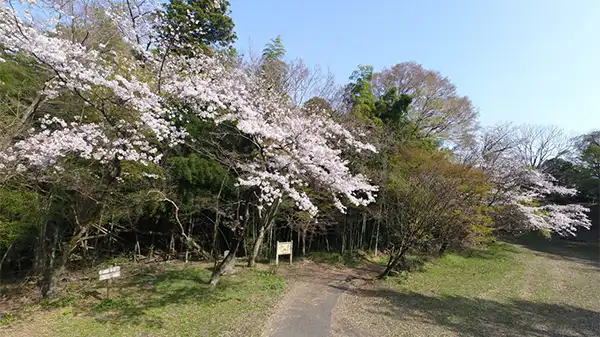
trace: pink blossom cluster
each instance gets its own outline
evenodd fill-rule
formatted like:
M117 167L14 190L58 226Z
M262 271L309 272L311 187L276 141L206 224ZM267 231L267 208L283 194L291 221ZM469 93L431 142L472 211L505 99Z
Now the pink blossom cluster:
M268 90L260 78L238 68L230 69L221 66L217 60L199 56L193 59L173 59L166 67L165 80L162 89L171 96L181 100L200 117L213 120L218 123L229 121L234 122L239 131L254 142L261 152L252 163L242 163L239 167L244 173L240 178L240 185L261 187L261 200L269 204L285 195L293 199L299 208L315 215L317 210L306 193L297 189L315 183L333 194L336 206L343 212L346 208L336 199L339 194L355 205L365 205L374 201L375 186L370 185L364 176L353 174L342 156L342 149L377 151L372 145L359 141L352 133L323 114L310 114L279 97L274 91Z
M553 231L562 235L574 235L579 227L588 228L591 226L591 221L586 214L590 209L578 204L559 205L555 204L543 204L539 206L534 206L548 196L555 195L571 196L576 194L578 190L554 184L555 180L552 176L540 172L535 170L525 170L521 176L525 179L521 184L520 189L513 195L513 201L517 207L528 221L531 228Z
M299 208L314 215L317 211L305 188L310 185L329 191L335 204L342 212L345 208L340 197L355 205L364 205L373 202L377 187L370 184L364 176L352 173L342 155L343 150L376 151L374 147L357 139L351 132L323 114L308 114L268 87L262 80L240 66L209 56L183 57L170 54L169 49L158 40L151 51L147 47L152 39L151 24L147 20L137 24L141 16L127 17L127 11L118 12L114 7L108 11L115 24L122 32L123 40L142 56L143 61L122 53L99 52L22 22L9 7L0 6L0 45L13 52L31 57L53 74L41 94L50 99L67 92L77 98L106 118L92 122L72 116L45 116L32 124L40 126L5 149L0 149L0 167L12 167L16 164L34 169L41 169L57 164L60 159L71 156L106 162L115 158L143 163L160 162L161 156L154 144L158 142L170 146L180 143L188 136L184 129L175 126L179 111L170 107L171 102L182 103L198 117L218 123L232 121L241 134L252 140L261 153L248 162L240 162L238 166L242 173L239 178L240 185L259 187L261 200L268 204L285 197L293 199Z

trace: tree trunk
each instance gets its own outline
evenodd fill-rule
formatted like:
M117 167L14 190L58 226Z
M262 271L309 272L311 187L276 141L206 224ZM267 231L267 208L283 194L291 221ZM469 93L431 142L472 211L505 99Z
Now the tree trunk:
M378 221L376 229L375 243L374 248L374 252L376 256L378 253L378 247L379 235L380 225L380 221Z
M344 222L342 232L341 252L343 255L345 252L346 245L347 225L347 214L345 214L344 217Z
M367 218L366 213L363 213L362 225L360 237L359 242L359 247L362 249L366 248L365 247L366 234Z
M43 245L42 250L43 255L41 268L42 276L39 285L41 294L43 298L52 298L55 296L57 283L53 273L55 265L56 247L58 244L58 229L54 226L46 226L45 230L42 234Z
M302 255L305 256L306 254L306 240L307 228L304 228L302 232Z
M439 256L442 256L445 252L447 250L448 244L446 241L443 241L440 248L438 252Z
M254 267L259 250L267 230L270 230L273 224L273 220L279 206L279 200L277 200L270 206L268 211L267 211L263 221L260 226L259 231L254 241L252 250L248 260L248 267Z
M46 299L54 299L58 292L58 287L60 279L63 274L65 270L65 265L55 268L49 268L45 271L43 276L41 289L42 297Z
M63 248L60 256L56 260L56 254L60 238L59 237L59 230L54 227L53 230L53 237L50 251L48 255L47 263L42 278L40 288L43 298L50 299L54 298L56 296L59 282L66 269L66 265L71 254L78 244L86 231L82 228L80 228Z
M390 272L395 269L397 265L402 259L406 251L405 249L401 248L397 254L395 255L391 255L388 263L385 270L381 273L378 275L378 279L383 279L389 276Z
M169 245L169 252L167 256L168 256L167 260L171 260L172 256L176 255L175 254L175 245L174 234L172 230Z
M221 262L217 264L215 259L215 265L209 283L210 285L215 286L218 282L221 276L233 268L234 264L234 259L239 249L241 242L244 238L246 230L249 220L249 210L250 200L247 200L244 211L243 222L241 226L233 229L234 234L233 237L234 242L229 252ZM238 211L238 217L239 215L239 209Z
M272 251L271 247L273 246L272 242L273 232L273 227L275 226L270 226L268 233L269 234L267 240L267 254L269 257L272 256Z
M297 246L297 251L300 252L301 248L299 245L300 245L302 240L301 239L301 231L302 230L298 229L297 234L297 243L296 248ZM292 247L292 251L294 248L295 247Z
M1 260L0 261L0 281L1 279L2 274L1 272L3 263L4 263L9 253L13 246L14 242L10 244L10 245L4 254Z
M236 255L242 240L236 238L234 244L232 248L225 257L219 264L215 266L209 282L210 285L215 286L218 282L221 276L225 274L231 270L234 266L234 259Z
M256 262L255 262L258 255L259 250L267 230L267 226L270 227L270 225L264 225L260 227L260 228L256 238L254 242L251 254L248 259L248 267L254 267Z

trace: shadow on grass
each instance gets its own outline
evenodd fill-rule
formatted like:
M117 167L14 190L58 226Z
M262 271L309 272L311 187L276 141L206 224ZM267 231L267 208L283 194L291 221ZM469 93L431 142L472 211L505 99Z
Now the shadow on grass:
M535 252L542 253L546 256L553 259L565 259L583 263L600 269L600 244L596 243L586 243L563 240L555 238L550 239L546 239L535 233L529 233L516 237L505 238L504 241L520 245Z
M237 301L235 289L240 288L241 280L234 281L228 278L222 278L215 288L207 284L209 273L204 268L186 268L181 270L173 270L154 272L149 270L145 271L130 281L114 286L114 298L75 305L73 313L92 317L98 322L116 324L141 325L151 328L161 328L164 324L164 318L157 309L165 308L172 305L185 305L193 302L208 307L218 304L223 305L230 301ZM199 306L198 310L203 310Z
M372 299L379 298L383 299L385 304L361 309L377 315L390 316L403 330L402 322L418 323L414 325L430 324L443 327L447 330L456 332L461 336L487 336L491 337L510 336L549 336L556 337L579 336L598 336L600 329L600 312L593 311L566 305L543 303L537 303L519 300L510 301L505 303L482 299L475 299L458 296L429 296L413 292L399 292L388 289L380 290L356 289L350 291L358 296L366 297ZM425 331L411 331L409 335L426 336ZM343 287L332 286L333 287L349 290Z
M520 253L520 250L516 247L512 245L508 244L504 242L495 242L487 245L470 249L465 250L461 252L457 252L457 254L467 258L472 258L489 260L504 259L511 258L514 253Z

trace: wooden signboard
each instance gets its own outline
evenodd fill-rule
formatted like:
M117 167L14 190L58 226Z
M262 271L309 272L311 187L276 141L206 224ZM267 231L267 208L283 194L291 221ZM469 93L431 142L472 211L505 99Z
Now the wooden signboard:
M99 281L111 279L116 277L120 277L120 268L121 267L118 266L114 267L102 270L99 271Z
M292 263L292 250L293 246L292 241L288 242L277 242L276 259L276 265L278 265L279 257L279 255L289 255L289 260L291 265Z
M118 266L114 267L102 270L99 271L99 279L100 281L104 280L108 280L107 289L107 298L108 300L109 296L110 291L109 291L111 284L113 278L120 277L120 268L121 267Z

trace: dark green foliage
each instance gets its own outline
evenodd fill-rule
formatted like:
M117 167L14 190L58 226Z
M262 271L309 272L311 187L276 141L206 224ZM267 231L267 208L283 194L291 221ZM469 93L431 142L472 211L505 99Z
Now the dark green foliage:
M265 63L268 63L276 60L280 60L286 55L286 50L281 39L281 36L277 36L269 41L263 50L262 56Z
M579 167L574 163L561 158L554 158L547 161L543 164L542 169L556 178L558 183L563 186L574 187L578 184L577 183L582 177L581 167Z
M353 72L350 78L351 83L349 88L350 98L353 114L361 118L374 121L377 124L382 123L376 115L376 105L375 101L376 99L372 91L371 82L373 74L373 67L369 66L359 65L358 69Z
M600 146L594 141L593 133L584 137L584 141L579 150L578 161L574 162L559 158L550 159L542 164L542 169L557 179L560 185L576 188L579 192L577 197L582 201L587 202L596 202L600 201Z
M0 57L5 61L0 63L0 130L5 136L8 131L8 127L13 125L15 118L20 116L34 99L38 90L42 89L44 81L47 77L47 73L33 60L24 57L18 54L13 54L5 51L0 48Z
M396 87L391 87L375 104L377 117L381 119L384 123L389 122L398 123L404 120L409 107L412 101L411 96L404 94L399 95Z
M225 168L215 161L194 154L184 157L173 157L168 160L170 168L169 173L177 183L182 192L200 191L205 194L209 195L218 192L221 185L224 181L228 182L228 187L232 184L228 179L228 173Z
M23 93L28 93L31 97L35 92L35 87L40 81L39 68L33 60L29 60L18 54L16 55L7 52L0 49L0 57L5 61L0 63L0 92L3 99L9 99L13 101L19 102L22 97Z
M308 257L309 260L319 263L323 263L335 265L341 265L351 267L359 267L365 263L369 261L362 251L354 251L356 252L338 253L315 252L309 254Z
M209 52L221 48L231 48L237 37L234 31L234 25L233 21L229 15L229 2L225 0L219 1L220 5L215 7L215 0L172 0L164 6L164 10L162 14L165 24L159 28L160 37L173 44L172 52L184 55L192 55L197 52Z
M28 241L33 239L44 215L44 206L43 197L34 192L23 189L12 190L6 189L0 189L0 255L7 250L10 245L28 244Z

